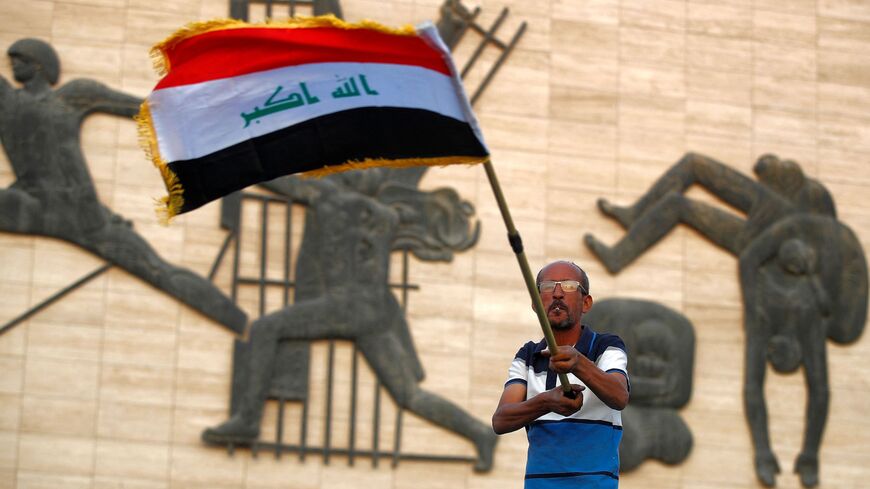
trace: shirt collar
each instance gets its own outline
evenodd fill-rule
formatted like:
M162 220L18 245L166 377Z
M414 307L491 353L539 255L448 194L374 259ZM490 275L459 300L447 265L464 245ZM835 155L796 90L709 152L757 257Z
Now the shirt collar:
M581 334L577 342L574 346L577 351L588 356L590 352L588 350L590 349L592 340L595 334L587 325L581 324ZM544 338L536 344L533 355L539 355L541 351L547 348L546 338Z

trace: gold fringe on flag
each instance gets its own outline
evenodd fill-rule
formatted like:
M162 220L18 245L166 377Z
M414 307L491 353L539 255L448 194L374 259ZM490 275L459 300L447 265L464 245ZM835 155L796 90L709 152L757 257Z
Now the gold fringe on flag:
M330 175L347 171L367 169L376 167L385 168L406 168L420 166L444 166L458 164L465 164L470 165L484 163L490 158L488 157L451 156L449 157L415 158L399 159L365 159L361 161L350 161L337 165L326 166L313 170L298 174L300 177L311 178L319 178Z
M184 203L183 194L183 188L175 173L171 170L166 162L160 155L152 118L147 100L141 104L139 113L134 118L137 124L139 143L148 158L160 172L169 195L156 200L156 210L160 222L167 226L170 219L179 213Z
M152 47L150 53L155 71L163 78L170 70L170 62L166 53L176 44L194 36L209 32L222 30L248 28L306 28L329 27L344 29L362 29L373 30L393 35L410 36L416 35L416 29L411 24L396 28L388 27L371 20L364 20L354 23L350 23L340 19L331 14L321 16L311 17L298 17L281 20L269 20L258 23L251 23L234 19L218 19L189 23Z

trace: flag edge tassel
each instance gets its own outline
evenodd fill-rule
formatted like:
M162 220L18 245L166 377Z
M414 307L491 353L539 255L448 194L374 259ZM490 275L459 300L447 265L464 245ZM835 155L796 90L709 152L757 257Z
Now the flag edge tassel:
M171 218L179 214L184 204L183 188L176 174L170 168L168 164L160 155L150 109L146 98L140 106L140 111L134 118L137 124L140 147L144 150L146 156L159 171L167 191L167 195L155 200L155 209L160 223L167 226Z
M301 177L308 178L320 178L339 173L356 170L361 170L373 168L406 168L422 166L444 166L460 164L472 165L484 163L489 160L489 156L448 156L446 157L412 158L396 159L374 159L352 160L341 164L325 166L297 174Z

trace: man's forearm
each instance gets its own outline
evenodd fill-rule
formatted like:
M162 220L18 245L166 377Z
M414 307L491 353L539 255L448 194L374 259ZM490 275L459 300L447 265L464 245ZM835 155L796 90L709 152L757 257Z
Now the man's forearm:
M572 373L577 377L590 389L594 392L599 399L612 409L621 410L625 408L629 400L629 395L627 385L627 379L619 373L608 373L603 371L594 363L584 356L581 356L577 366Z
M551 410L545 398L540 394L525 401L501 405L494 414L492 420L492 424L494 431L498 434L503 434L515 431L527 425L541 416L551 412Z

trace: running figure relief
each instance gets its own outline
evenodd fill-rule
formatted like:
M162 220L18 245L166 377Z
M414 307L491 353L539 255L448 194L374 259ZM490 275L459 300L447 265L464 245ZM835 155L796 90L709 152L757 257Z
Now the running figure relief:
M403 310L390 289L388 280L391 250L408 249L419 259L449 261L455 252L471 248L477 241L480 225L470 226L473 208L450 188L424 191L395 179L394 170L368 169L317 179L283 178L264 184L266 188L307 206L305 231L298 256L297 286L294 304L255 320L250 328L249 351L234 368L246 376L232 403L234 410L227 422L203 432L203 441L215 444L251 444L258 439L263 411L276 363L276 355L281 341L348 340L354 342L376 375L398 405L469 440L477 450L476 470L490 470L496 437L491 428L445 398L422 389L418 385L424 375Z
M19 89L13 88L7 80L0 76L0 138L17 180L8 188L0 190L0 232L41 235L61 239L86 249L173 296L236 333L242 333L247 321L245 313L205 278L164 261L133 228L131 222L116 214L100 202L80 146L80 132L83 121L89 114L100 112L129 118L137 113L142 99L113 90L94 80L75 79L54 90L60 74L60 59L50 45L38 39L20 39L8 48L15 80L24 86Z
M829 395L825 339L848 344L861 336L867 318L868 274L864 250L853 232L836 218L834 202L826 187L805 175L798 164L769 155L760 156L754 167L758 182L707 156L689 153L670 169L634 205L621 207L600 199L599 210L622 225L628 233L612 247L588 234L584 242L611 273L618 273L681 223L688 225L737 258L744 305L744 323L746 334L744 401L754 447L756 475L764 485L773 486L780 467L770 445L763 385L767 361L779 372L793 372L803 365L808 393L803 444L793 468L806 488L819 484L819 451L828 411ZM692 185L700 185L746 216L740 216L685 197L683 193Z

